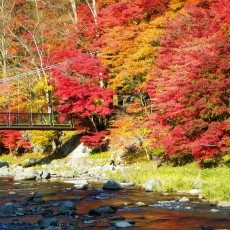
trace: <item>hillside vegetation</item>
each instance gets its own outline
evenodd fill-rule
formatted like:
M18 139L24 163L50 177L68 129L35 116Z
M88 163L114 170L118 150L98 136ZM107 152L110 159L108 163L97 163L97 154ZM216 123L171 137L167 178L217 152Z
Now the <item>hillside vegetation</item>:
M19 75L35 69L33 76L26 77L27 82L15 80L6 87L0 82L2 90L0 94L0 111L46 113L52 108L59 114L60 121L65 121L68 115L73 115L76 129L81 141L98 151L108 150L122 153L128 161L132 162L141 159L151 159L154 153L163 159L168 159L175 165L181 165L198 160L203 167L229 165L230 137L229 99L230 91L230 35L230 2L225 0L60 0L27 1L23 0L3 0L0 9L0 59L0 78L5 79L14 75ZM61 144L68 140L73 133L65 133L61 135L52 131L28 131L24 132L12 131L0 131L0 150L2 155L10 153L18 155L28 152L52 152L59 149ZM57 66L54 68L46 68L49 66ZM20 84L20 94L18 88Z

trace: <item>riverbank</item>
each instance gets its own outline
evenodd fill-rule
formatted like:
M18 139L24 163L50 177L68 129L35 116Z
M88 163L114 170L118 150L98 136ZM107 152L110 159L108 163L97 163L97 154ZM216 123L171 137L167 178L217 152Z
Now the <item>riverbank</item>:
M98 176L102 175L104 177L113 179L120 182L133 182L138 186L144 188L145 183L152 180L158 181L160 183L155 183L152 187L152 191L167 193L173 192L182 193L195 193L204 201L210 202L219 205L230 204L230 167L225 166L214 168L202 169L195 163L189 164L185 166L175 167L165 164L155 170L152 162L148 161L139 162L134 164L123 166L116 166L113 171L108 165L110 153L103 153L101 154L96 154L79 159L75 159L70 162L68 157L61 159L50 160L50 164L47 156L35 154L28 154L21 157L6 155L0 157L0 162L7 162L10 164L24 164L32 159L37 159L40 163L46 161L46 165L35 165L34 168L39 169L47 169L52 168L52 171L56 166L56 171L73 171L77 174L81 174L86 173Z
M168 229L173 230L202 230L200 229L212 230L229 229L230 225L230 210L225 208L220 208L204 203L195 196L190 196L190 201L184 201L176 199L173 193L167 195L159 193L146 192L143 190L131 185L122 187L119 184L110 182L110 186L117 186L117 190L108 188L109 183L91 183L88 189L80 189L76 188L76 184L81 178L77 177L66 182L59 180L24 180L16 183L12 178L5 178L0 181L0 229L31 230L49 229L62 230L91 230L95 229L116 230L120 229L147 230L164 230Z

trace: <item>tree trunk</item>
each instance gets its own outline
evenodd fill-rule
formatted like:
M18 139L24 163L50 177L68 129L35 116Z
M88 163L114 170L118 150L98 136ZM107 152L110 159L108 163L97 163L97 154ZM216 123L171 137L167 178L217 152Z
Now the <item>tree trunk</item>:
M73 15L74 20L73 20L76 25L78 21L77 10L77 5L75 0L70 0L71 5L72 9Z

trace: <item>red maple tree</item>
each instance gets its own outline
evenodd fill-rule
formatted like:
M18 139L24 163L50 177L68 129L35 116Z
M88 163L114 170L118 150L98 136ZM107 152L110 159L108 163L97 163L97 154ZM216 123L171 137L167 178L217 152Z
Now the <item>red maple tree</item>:
M106 129L108 122L108 115L112 112L113 104L113 98L114 92L110 89L106 89L106 68L102 66L99 59L83 53L79 51L66 51L64 52L53 53L53 57L55 62L62 60L71 60L66 65L59 68L55 68L52 72L53 72L54 85L58 99L58 111L62 114L60 118L61 120L65 120L66 116L70 114L74 116L76 128L84 131L85 132L93 132L91 143L95 142L95 138L101 140L101 145L104 145L101 135L107 132L100 132ZM88 145L92 145L87 141L86 141ZM98 146L98 141L96 141Z
M16 131L12 130L7 130L9 131L0 131L1 142L5 148L9 149L10 153L18 154L17 153L17 152L20 147L26 149L30 149L31 147L29 142L27 141L26 141L21 132Z
M159 68L155 69L148 86L148 91L154 107L158 109L151 117L150 127L154 130L152 136L156 140L153 145L163 145L166 149L166 154L170 155L177 154L192 154L196 159L200 159L212 157L224 151L229 150L230 146L226 146L226 142L223 142L229 134L229 96L230 91L229 68L229 39L227 27L230 17L227 13L230 9L230 5L227 1L221 0L211 4L207 7L199 6L186 6L186 14L180 14L173 20L168 22L165 36L162 39L157 61Z

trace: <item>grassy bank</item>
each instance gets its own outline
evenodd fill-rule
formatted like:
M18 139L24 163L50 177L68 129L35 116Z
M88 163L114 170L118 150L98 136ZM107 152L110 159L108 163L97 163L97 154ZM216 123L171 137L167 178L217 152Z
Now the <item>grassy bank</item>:
M178 167L174 167L170 165L164 165L155 170L153 167L153 162L148 161L141 162L129 165L130 170L125 170L125 173L119 170L117 171L108 172L109 177L121 182L126 182L133 181L139 186L143 185L147 181L154 178L159 179L163 182L161 186L155 188L155 190L159 192L186 191L196 188L195 184L197 183L202 187L198 188L202 191L202 196L207 200L215 202L223 200L230 201L230 168L226 166L206 169L202 169L195 163L189 164L185 166ZM4 155L0 156L0 161L4 161L8 162L12 164L23 164L25 160L29 158L43 158L48 156L46 155L28 153L30 154L25 154L19 157L10 155ZM105 165L109 163L110 152L100 154L95 154L88 157L93 160L92 165L88 165L85 167L94 167L100 165Z
M7 162L11 164L19 164L24 165L26 159L31 159L29 158L38 159L46 158L48 156L47 154L35 153L26 153L20 156L15 155L11 154L1 155L0 157L0 161L5 162Z
M135 181L137 185L142 185L147 181L154 178L159 179L163 182L161 186L156 187L155 191L161 192L182 191L187 191L196 188L197 184L202 193L202 196L206 199L210 201L215 202L223 200L230 201L230 168L226 167L215 168L207 169L202 169L198 167L196 163L190 164L185 166L177 167L173 167L170 165L164 165L157 169L153 169L153 166L151 162L140 162L132 165L133 170L128 171L125 173L118 171L115 173L109 173L110 177L116 180L125 182L128 181Z

